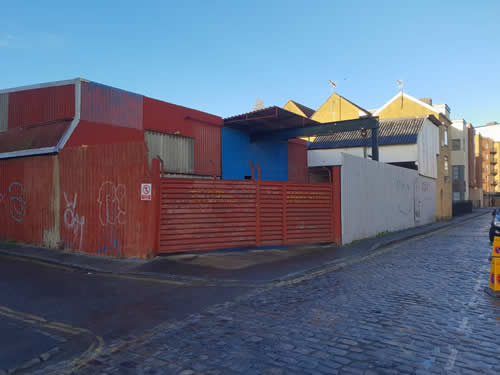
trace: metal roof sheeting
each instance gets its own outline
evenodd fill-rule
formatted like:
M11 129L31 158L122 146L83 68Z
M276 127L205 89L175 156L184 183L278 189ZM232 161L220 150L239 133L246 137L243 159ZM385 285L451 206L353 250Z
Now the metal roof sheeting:
M306 117L310 118L315 112L316 111L304 105L292 100L289 101L293 103L306 115Z
M426 117L414 118L384 119L379 120L378 143L379 146L387 145L410 144L416 144L418 135L426 118ZM367 136L362 138L360 130L355 131L341 132L332 134L319 136L309 145L309 149L327 149L338 148L361 147L371 147L371 130L367 130Z
M55 147L68 128L72 120L70 119L65 119L42 124L35 126L11 129L0 134L0 153L3 153L28 150L51 147Z

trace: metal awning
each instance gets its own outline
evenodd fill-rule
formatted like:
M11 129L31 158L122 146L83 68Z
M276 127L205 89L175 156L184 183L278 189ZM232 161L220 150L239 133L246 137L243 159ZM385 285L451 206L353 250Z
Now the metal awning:
M277 130L300 128L319 123L279 107L274 106L259 110L234 116L224 119L224 127L236 129L252 134L262 132Z
M378 117L368 117L357 119L324 123L320 123L275 106L231 117L224 119L224 127L236 129L244 131L250 135L250 142L267 141L282 141L295 138L324 135L342 132L371 129L372 152L373 160L378 160L378 153L377 130L379 126Z

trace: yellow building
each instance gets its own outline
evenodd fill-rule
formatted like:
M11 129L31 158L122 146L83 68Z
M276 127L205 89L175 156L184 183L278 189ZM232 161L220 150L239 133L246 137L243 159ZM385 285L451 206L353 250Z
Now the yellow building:
M311 117L312 120L323 123L356 119L371 116L370 112L364 109L334 92L320 107Z
M449 109L446 104L432 105L431 99L425 99L419 100L401 92L372 114L382 119L387 118L417 117L419 116L432 115L438 119L441 124L439 133L440 141L440 152L437 156L437 169L438 171L436 183L436 216L438 220L452 217L452 185L450 175L450 151L448 145L448 128L451 124L449 117Z
M309 118L320 123L324 123L362 118L371 116L370 112L355 104L337 93L332 93L324 103L320 107L316 112L310 108L300 104L292 100L290 100L285 104L284 109ZM314 141L315 137L308 137L307 140Z
M309 118L313 115L315 111L312 109L308 107L296 102L292 100L289 100L285 105L283 108L289 111L304 117Z

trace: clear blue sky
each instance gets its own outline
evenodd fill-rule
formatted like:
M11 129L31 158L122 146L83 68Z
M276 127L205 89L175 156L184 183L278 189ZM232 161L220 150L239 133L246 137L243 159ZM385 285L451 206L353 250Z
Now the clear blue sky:
M0 88L80 77L216 114L224 117L250 111L258 97L264 100L264 106L283 105L291 98L316 110L330 94L329 79L337 81L337 92L369 110L379 107L397 93L396 79L404 79L406 92L415 97L432 97L434 103L447 103L451 108L453 118L462 117L476 125L500 119L500 0L475 1L453 0L427 1L270 1L127 1L67 1L8 1L2 3L0 17Z

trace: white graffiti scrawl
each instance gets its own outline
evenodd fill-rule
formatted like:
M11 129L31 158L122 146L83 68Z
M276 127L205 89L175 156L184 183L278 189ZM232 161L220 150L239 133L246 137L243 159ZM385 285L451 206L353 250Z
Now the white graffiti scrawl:
M63 193L65 201L64 221L65 227L73 232L73 239L70 244L74 244L77 240L79 244L78 250L82 248L83 234L85 222L85 216L79 216L76 212L76 207L78 194L76 192L73 200L69 199L65 193Z
M24 218L26 214L26 201L24 197L25 191L22 184L17 182L14 182L9 185L8 192L9 207L10 215L13 220L17 222L23 222Z
M126 187L122 184L118 184L116 185L109 181L105 181L100 187L98 196L99 210L99 219L102 226L113 225L120 225L125 224L125 217L126 211L125 207L126 195Z

